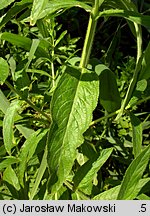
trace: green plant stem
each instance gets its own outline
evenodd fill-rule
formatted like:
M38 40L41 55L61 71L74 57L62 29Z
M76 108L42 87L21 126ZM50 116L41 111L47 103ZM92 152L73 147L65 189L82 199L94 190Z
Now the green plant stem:
M116 119L117 120L122 116L125 108L128 104L131 98L137 82L138 80L138 76L141 68L142 58L142 33L141 28L138 24L134 23L136 32L137 42L137 57L135 70L132 78L130 83L124 100L121 107L120 111L117 116Z
M55 56L54 49L55 45L54 42L54 38L52 37L53 42L52 55L51 69L52 75L52 85L54 88L55 84L55 75L54 62L54 54Z
M91 122L90 125L91 126L92 126L102 121L103 120L105 120L114 116L120 112L120 109L116 111L107 115L100 118Z
M107 115L108 116L104 116L98 119L91 122L89 126L92 126L102 121L103 120L105 120L114 116L120 112L120 109L116 111ZM146 100L150 100L150 96L147 97L136 102L131 105L128 105L126 108L126 110L132 108L134 106L136 106L142 103L148 101Z
M54 68L54 64L55 63L51 62L51 66L52 74L52 85L54 88L55 84L55 77Z
M95 33L97 23L97 19L96 19L98 15L99 9L99 0L95 0L95 4L91 12L89 19L88 27L87 30L84 44L81 58L80 65L81 68L86 68L90 57L92 47Z
M30 105L30 107L32 107L35 111L39 113L47 119L48 119L49 122L51 122L51 118L45 113L31 102L29 99L23 98L22 97L21 92L17 90L7 81L5 81L5 84L15 93L21 97L24 101Z

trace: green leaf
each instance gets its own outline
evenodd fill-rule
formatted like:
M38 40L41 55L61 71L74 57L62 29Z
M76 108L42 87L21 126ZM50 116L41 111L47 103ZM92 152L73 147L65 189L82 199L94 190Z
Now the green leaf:
M34 73L32 74L36 73L41 74L39 75L43 76L41 75L46 76L51 78L51 76L45 71L34 69L27 69L26 72L29 73Z
M12 168L10 164L5 170L3 174L3 180L7 182L11 185L17 190L21 189L20 188L20 185L18 179L18 178L15 172Z
M2 85L5 81L7 78L9 74L9 66L6 60L1 57L0 58L0 85Z
M99 76L100 84L99 82L100 93L99 97L100 103L104 108L108 112L110 113L115 111L119 109L121 105L121 101L119 93L117 86L116 79L114 73L108 68L104 65L102 64L100 64L96 66L95 69L96 72Z
M44 10L48 2L48 0L39 0L41 1L37 0L33 0L32 11L31 9L30 23L31 25L35 25L36 22L38 18L40 13Z
M9 103L9 102L1 90L0 91L0 110L4 113L5 113L10 104Z
M4 9L6 7L15 1L16 0L1 0L0 3L0 10Z
M19 90L20 93L23 99L26 99L28 96L28 94L30 82L28 75L24 69L23 69L19 71L16 71L15 74L15 78L14 76L15 80L15 87L18 91Z
M46 135L47 131L48 130L44 130L42 133L41 130L39 130L30 135L23 145L21 149L21 152L19 156L20 163L19 166L19 179L20 183L23 187L24 184L23 183L24 174L29 161L32 157L34 154L38 144L42 138Z
M116 200L120 189L120 185L119 185L117 186L116 186L110 189L99 194L92 198L92 200Z
M16 2L7 12L2 19L2 21L0 23L0 28L1 28L15 16L22 11L27 8L28 8L28 7L32 2L32 0L23 0L20 2Z
M0 109L5 115L6 113L6 112L10 105L10 103L6 97L0 89ZM29 138L27 137L34 132L34 130L30 128L28 128L20 124L21 125L17 124L16 127L21 133L25 138ZM19 116L18 113L17 116Z
M26 139L33 133L34 133L34 130L25 126L21 125L22 124L17 124L16 127L19 131Z
M116 1L112 0L108 0L110 1L105 1L104 4L105 8L107 5L107 8L112 8L117 9L115 8L120 9L126 9L134 11L138 11L137 10L135 3L132 2L132 0L114 0Z
M101 151L100 155L95 162L90 160L88 161L78 170L73 179L74 183L74 186L81 190L83 192L89 195L91 194L92 187L93 185L92 183L94 178L97 173L101 168L106 161L110 156L113 150L113 148L109 148Z
M142 200L150 200L150 197L145 194L141 194L136 198L141 201Z
M5 32L1 34L1 39L9 42L14 45L22 48L27 51L31 51L30 50L32 44L32 40L29 38L19 35L11 33ZM41 45L42 44L40 44L35 53L36 56L39 57L44 57L49 58L49 55L48 54Z
M99 86L98 78L96 74L88 70L84 69L81 72L78 67L74 67L68 66L59 81L57 88L55 89L51 104L51 110L52 118L53 122L50 129L48 143L48 164L51 176L50 185L51 186L55 184L52 189L53 192L57 191L62 185L68 176L71 170L74 161L76 157L76 148L82 144L84 139L82 134L87 130L92 119L92 113L96 106L98 97L98 84Z
M139 120L131 111L130 116L132 127L132 137L133 147L133 151L135 158L141 153L142 149L142 124L140 120Z
M46 0L42 0L42 1L35 0L33 6L30 18L30 23L31 25L35 25L36 21L45 17L56 12L62 11L62 9L68 9L72 7L79 7L84 9L89 12L91 11L91 6L83 2L74 0L64 0L66 1L59 0L55 0L47 2Z
M55 46L57 46L67 33L67 30L66 30L62 32L57 40L56 39Z
M40 41L39 39L34 39L33 38L32 43L29 54L28 59L28 61L25 67L25 69L28 69L32 60L33 60L35 53L39 45Z
M117 9L121 9L129 11L133 11L138 12L136 5L131 1L129 0L108 0L110 1L105 1L104 4L104 9L107 8L112 8L110 9L114 8L114 10ZM136 38L136 33L134 23L129 20L127 20L127 22L131 30L131 31Z
M9 155L10 153L11 155L11 150L13 146L14 148L14 137L13 130L14 122L14 118L18 109L19 109L19 106L18 101L13 101L7 110L4 117L3 124L3 136L5 148Z
M150 60L149 62L150 56L150 42L149 42L147 47L144 53L142 63L142 68L139 76L139 80L146 79L146 80L150 78Z
M116 200L120 190L121 186L122 185L117 185L119 186L116 186L110 189L99 194L94 197L93 196L93 200ZM144 186L149 182L149 178L144 178L146 179L141 179L138 184L135 191L134 192L136 198L137 195Z
M99 13L99 16L96 18L101 17L111 17L109 16L124 17L126 19L141 25L145 26L146 28L150 28L150 16L146 15L143 15L137 12L128 10L116 9L112 9L108 10L105 10Z
M140 80L137 82L136 91L144 92L146 90L147 86L147 80L145 79L141 79L143 80Z
M9 156L5 158L0 164L0 171L1 171L5 168L11 165L19 162L19 159L13 156Z
M38 188L42 178L46 169L47 165L47 147L44 152L42 160L39 168L38 171L35 181L30 194L30 200L32 200L36 194Z
M46 19L39 19L41 20L37 20L36 26L37 25L39 31L43 37L44 38L48 38L49 36L49 32L47 27L48 23L47 23Z
M117 199L120 200L130 200L134 199L137 195L136 193L139 182L141 178L148 163L150 155L150 145L144 149L132 162L129 166L126 172L123 180L121 186Z
M144 189L147 184L150 185L149 182L150 184L150 178L143 178L145 179L141 179L139 182L137 187L135 188L137 189L132 192L136 195L132 195L135 196L136 200L138 196L138 194L142 192L142 188L144 191ZM148 187L148 193L149 191L149 185Z

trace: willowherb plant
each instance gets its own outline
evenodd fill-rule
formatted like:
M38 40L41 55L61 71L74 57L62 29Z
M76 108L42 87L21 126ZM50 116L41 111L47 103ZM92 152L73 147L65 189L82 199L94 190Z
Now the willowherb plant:
M3 198L10 196L14 199L94 199L133 199L138 198L140 192L145 185L149 183L149 178L148 174L143 175L149 161L150 149L150 145L146 146L142 145L143 139L143 126L140 120L132 111L132 107L146 101L150 98L149 95L141 99L139 95L135 96L135 92L144 92L147 87L147 83L150 76L149 69L150 47L150 42L143 53L142 46L142 26L148 29L150 26L150 16L141 14L138 10L134 2L130 0L86 0L79 1L75 0L32 0L23 0L19 2L12 0L4 3L0 3L0 9L4 11L0 21L2 48L7 42L13 45L12 49L17 46L21 53L24 49L25 56L22 54L20 63L16 64L17 55L13 56L9 55L0 57L0 85L6 84L13 94L14 99L8 100L2 90L0 92L0 108L2 112L3 126L3 140L0 149L2 157L0 165L0 169L3 173L4 189L8 193L0 193ZM108 18L113 16L124 18L127 22L137 42L137 53L135 67L131 80L124 98L121 98L119 92L115 75L110 68L96 60L90 58L97 26L99 18ZM97 127L97 123L105 120L105 130L100 132L103 134L109 124L109 119L113 118L114 124L119 124L120 119L124 120L123 114L129 116L132 130L132 142L133 156L121 182L112 188L105 191L99 190L100 184L98 174L103 167L117 150L121 148L117 144L103 148L91 147L85 137L85 135L92 126ZM68 31L63 31L58 38L57 32L61 27L55 24L56 17L73 7L78 7L84 9L89 16L89 20L81 56L75 56L76 51L72 47L69 54L64 55L61 51L64 50L63 41ZM22 25L27 28L34 38L30 38L24 35L5 32L3 27L18 15L18 22ZM49 109L44 110L46 104L42 102L42 109L38 103L39 97L37 94L33 102L31 93L35 86L40 89L40 99L43 100L47 96L49 100L50 112ZM27 110L31 108L37 113L33 119L33 124L38 121L36 127L31 129L24 123L29 114ZM93 112L99 103L105 111L105 115L93 121ZM44 86L42 81L39 85L35 84L42 76L46 77L44 81L48 85L43 98L42 95ZM113 145L116 141L111 134L108 140L112 140ZM22 110L26 112L26 116L22 116ZM65 191L71 191L69 195L65 195ZM97 187L97 192L93 193L94 187ZM23 138L17 138L19 132ZM126 153L120 153L124 156ZM24 14L20 15L23 10ZM23 103L27 104L27 108Z

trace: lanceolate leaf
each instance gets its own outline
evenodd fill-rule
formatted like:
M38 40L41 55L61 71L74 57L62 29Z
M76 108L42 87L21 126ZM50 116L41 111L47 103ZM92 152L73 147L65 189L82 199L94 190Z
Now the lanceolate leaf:
M142 187L144 192L145 190L144 186L148 183L149 185L150 181L150 178L144 178L139 181L137 186L133 192L132 196L132 200L133 199L137 198L138 194L142 192Z
M1 90L0 91L0 110L4 113L5 113L10 104L9 103L9 102Z
M3 180L7 182L11 185L17 190L21 189L20 188L20 187L19 183L18 178L15 172L10 165L5 169L5 170L3 174Z
M35 152L37 146L41 139L46 135L47 131L48 130L45 130L42 132L39 130L30 135L23 145L21 149L21 152L19 156L20 163L19 166L19 177L20 183L23 187L23 180L25 171L29 161L32 157Z
M8 12L7 10L6 16L5 14L1 22L0 23L0 28L1 28L16 15L28 7L32 2L32 0L23 0L20 2L15 3L13 7L12 6Z
M96 72L99 76L100 84L99 82L100 92L99 99L101 104L107 112L113 112L120 108L121 104L121 101L116 81L115 76L111 70L104 65L102 64L100 64L96 66L95 69Z
M10 105L10 103L6 97L0 89L0 109L5 115L6 113L6 112ZM20 124L17 124L16 127L22 134L25 138L28 138L29 135L34 132L34 130L30 128L28 128ZM19 114L16 115L19 116Z
M16 0L1 0L0 3L0 10L6 7L15 1Z
M76 148L83 143L83 134L87 129L92 119L92 113L97 104L98 94L98 87L99 85L97 75L94 73L85 69L82 74L79 68L68 66L66 70L59 81L58 86L55 90L51 104L51 111L53 122L50 129L48 143L48 164L51 176L50 185L55 184L52 189L53 192L57 191L61 186L68 176L71 170L74 161L76 157Z
M39 39L33 39L32 42L31 48L29 54L28 61L25 67L27 69L28 69L30 65L32 60L33 60L35 53L39 45L40 41Z
M1 171L5 168L13 164L18 163L19 163L19 159L13 156L9 156L5 158L0 164L0 171Z
M110 189L99 194L94 197L93 196L93 200L116 200L120 189L121 185L117 185L119 186L116 186ZM134 190L132 191L132 195L135 199L136 198L141 189L150 181L150 178L144 178L146 179L141 179L137 185L136 190Z
M48 0L40 0L40 1L38 0L34 0L33 3L31 14L30 21L31 25L34 25L36 22L39 15L43 10L46 6L46 5L48 2Z
M31 51L30 50L32 43L31 39L23 36L7 32L3 32L5 33L2 33L1 38L3 40L5 40L16 46L20 47L27 51ZM35 53L36 56L39 57L47 57L47 58L49 57L47 52L45 51L43 46L40 45L42 44L40 44Z
M150 16L146 15L143 15L137 12L133 11L126 10L116 9L111 9L109 10L105 10L99 13L99 17L108 17L112 16L123 17L128 20L144 26L147 28L150 28Z
M120 185L116 186L110 189L99 194L94 197L93 196L93 200L116 200L120 189Z
M132 126L132 134L133 150L134 156L137 157L139 153L140 155L142 148L142 124L140 120L132 113L130 113L130 117Z
M108 0L110 1L104 1L104 4L105 8L112 8L117 9L115 8L120 9L127 9L133 11L137 11L136 5L131 1L133 0L114 0L116 1L112 0Z
M141 179L147 165L150 157L150 145L144 149L132 162L128 168L126 172L123 180L121 186L117 199L120 200L131 200L135 198L137 194L133 193L133 191L137 191L137 187L138 187L140 179Z
M9 74L9 67L7 61L1 57L0 58L0 84L3 84L7 78Z
M11 150L14 145L14 137L13 130L14 122L14 118L19 107L18 102L19 101L15 101L8 107L4 117L3 124L3 135L5 148L9 155L10 153L11 155Z
M75 187L77 187L83 192L90 195L91 194L92 186L93 186L92 182L95 176L100 169L106 161L110 156L113 150L113 148L109 148L101 151L100 156L96 159L98 160L92 161L87 161L77 172L73 180L74 182Z

